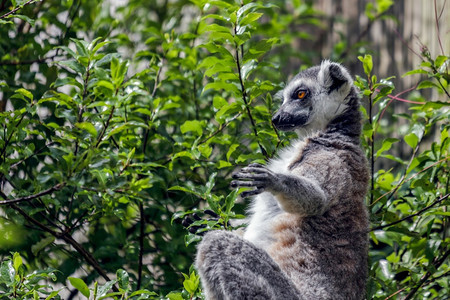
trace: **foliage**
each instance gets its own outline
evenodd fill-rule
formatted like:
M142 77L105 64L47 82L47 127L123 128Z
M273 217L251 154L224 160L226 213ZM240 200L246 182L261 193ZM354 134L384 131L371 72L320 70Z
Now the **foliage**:
M192 266L194 246L202 237L185 231L179 223L187 214L196 216L190 228L199 227L201 232L220 228L233 229L228 220L242 217L245 203L237 198L238 191L228 188L230 174L238 167L270 158L295 136L278 132L269 121L278 103L271 97L283 86L280 71L292 64L291 57L302 59L304 67L321 61L316 53L304 53L289 46L293 40L314 39L299 28L320 26L320 14L309 1L192 1L150 1L130 0L126 6L108 7L109 1L48 1L3 1L0 5L0 33L11 38L0 39L0 119L2 126L0 133L1 230L0 245L1 264L0 297L22 299L72 297L77 293L91 299L202 299L198 276ZM416 87L394 94L393 78L377 79L370 54L360 53L365 75L356 81L363 95L365 123L362 142L371 163L373 179L367 202L372 217L371 246L371 265L368 298L383 299L392 295L429 299L442 297L448 289L448 185L449 133L448 110L449 56L432 57L424 46L421 67L404 74L424 78ZM378 1L367 5L366 13L371 23L379 20L390 8L392 1ZM393 114L392 107L400 101L409 105L409 113ZM429 101L422 89L433 90L441 101ZM409 154L398 153L395 147L409 147ZM331 57L354 52L340 50ZM399 98L408 91L408 99ZM402 124L398 133L394 124Z

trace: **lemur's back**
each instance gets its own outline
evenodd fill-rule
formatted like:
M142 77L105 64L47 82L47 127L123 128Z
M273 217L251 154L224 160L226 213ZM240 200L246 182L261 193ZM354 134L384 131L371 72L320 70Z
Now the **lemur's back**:
M299 73L283 90L283 103L271 121L280 130L295 130L301 139L281 152L279 158L270 160L267 167L259 164L251 164L233 176L232 186L254 188L242 193L242 197L254 196L250 210L251 216L243 239L235 234L221 231L207 234L198 249L196 262L207 299L360 299L364 297L367 268L368 234L368 219L364 201L369 178L366 159L359 145L361 129L358 97L350 75L341 65L325 61L321 65Z

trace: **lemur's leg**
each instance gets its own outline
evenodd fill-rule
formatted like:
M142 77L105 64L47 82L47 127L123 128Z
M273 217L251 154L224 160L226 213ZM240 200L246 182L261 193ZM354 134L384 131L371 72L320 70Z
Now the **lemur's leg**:
M202 285L208 300L236 299L243 300L248 299L254 300L258 299L263 300L277 299L298 300L300 298L296 289L288 278L266 252L232 233L224 231L214 231L208 233L203 239L198 248L196 260L196 265L202 280Z
M241 194L242 197L252 196L266 191L270 192L276 196L283 209L290 213L297 213L311 215L322 214L327 207L327 199L324 192L318 184L312 180L304 177L274 173L263 165L254 163L242 169L238 173L233 175L234 181L230 182L232 187L255 187L255 190L246 191Z

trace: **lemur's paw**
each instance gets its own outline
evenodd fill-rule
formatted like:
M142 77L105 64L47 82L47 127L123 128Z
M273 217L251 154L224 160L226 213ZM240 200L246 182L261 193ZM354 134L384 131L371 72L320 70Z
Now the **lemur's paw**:
M231 176L234 180L230 184L232 188L241 187L254 187L255 189L249 191L245 191L241 193L241 197L245 198L259 194L263 192L272 185L275 179L274 173L268 169L263 165L257 163L253 163L242 169L237 173Z

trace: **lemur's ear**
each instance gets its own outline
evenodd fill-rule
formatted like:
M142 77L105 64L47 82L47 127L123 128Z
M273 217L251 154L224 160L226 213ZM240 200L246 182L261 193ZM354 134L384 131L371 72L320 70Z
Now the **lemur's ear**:
M322 62L318 75L318 79L322 86L327 89L329 94L336 92L347 95L349 92L353 83L351 76L345 68L339 64L326 60Z

